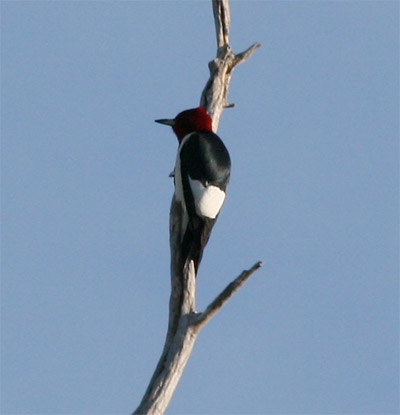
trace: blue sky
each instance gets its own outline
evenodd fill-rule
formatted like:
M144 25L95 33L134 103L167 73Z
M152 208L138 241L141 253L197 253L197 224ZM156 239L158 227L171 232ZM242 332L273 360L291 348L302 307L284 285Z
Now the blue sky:
M224 112L218 132L229 149L234 164L228 197L203 259L198 278L198 310L202 310L234 277L260 259L265 264L203 330L167 413L171 414L393 414L399 411L398 151L399 77L399 2L387 1L231 1L231 46L238 53L257 41L263 46L233 73L229 98L237 106ZM161 352L166 331L169 290L168 211L174 187L168 175L174 166L177 143L172 133L152 120L173 117L181 110L197 106L208 75L207 64L217 52L210 1L5 1L1 2L2 193L2 414L127 414L138 405Z

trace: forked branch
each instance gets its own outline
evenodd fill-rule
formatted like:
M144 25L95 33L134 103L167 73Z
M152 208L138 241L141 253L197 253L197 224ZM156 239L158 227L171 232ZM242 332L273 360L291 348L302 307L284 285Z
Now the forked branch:
M213 121L213 129L215 133L218 129L220 117L224 109L235 105L227 102L227 97L232 71L234 67L250 58L253 53L261 44L256 42L243 52L234 55L229 43L230 15L229 0L212 0L213 9L217 41L217 57L209 63L210 77L206 84L201 96L200 105L206 109Z
M258 262L248 270L244 271L221 292L202 313L196 313L195 306L196 280L193 262L189 262L188 266L182 271L180 258L182 234L182 206L173 197L171 205L170 216L171 281L171 292L169 308L169 321L166 339L162 354L141 403L133 414L160 415L164 413L171 399L191 353L198 334L201 329L262 264ZM256 43L243 52L236 55L232 52L229 42L230 16L229 0L212 0L217 40L217 57L209 63L210 77L201 95L200 105L204 107L213 120L213 130L217 131L221 114L224 109L233 105L227 103L227 95L232 71L235 66L247 60L260 45Z

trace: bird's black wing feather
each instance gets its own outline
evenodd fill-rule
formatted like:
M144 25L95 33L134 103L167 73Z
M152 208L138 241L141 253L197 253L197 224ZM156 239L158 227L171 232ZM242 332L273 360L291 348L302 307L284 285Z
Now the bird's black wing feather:
M181 173L184 197L187 211L189 218L189 222L182 243L182 256L184 263L192 259L194 261L196 273L201 260L204 248L208 241L211 231L216 219L206 218L198 216L195 209L195 203L190 186L189 179L201 181L204 186L211 185L218 186L221 190L225 191L229 181L231 164L229 154L223 143L217 135L211 132L198 132L191 135L182 146L180 153L180 157Z

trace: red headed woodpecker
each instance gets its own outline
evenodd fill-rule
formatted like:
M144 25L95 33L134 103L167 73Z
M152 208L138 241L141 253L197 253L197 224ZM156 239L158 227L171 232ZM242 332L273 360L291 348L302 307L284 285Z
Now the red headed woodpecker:
M175 199L183 205L183 227L181 251L183 266L193 259L196 275L204 248L208 241L213 226L219 214L225 199L225 194L229 180L231 163L229 154L221 139L212 130L212 120L203 107L199 107L181 112L173 119L160 119L155 122L171 126L178 139L179 144L174 172L175 190Z

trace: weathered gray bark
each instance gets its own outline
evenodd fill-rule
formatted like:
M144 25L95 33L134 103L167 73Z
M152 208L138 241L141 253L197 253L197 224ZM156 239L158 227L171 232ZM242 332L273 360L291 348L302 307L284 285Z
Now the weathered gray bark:
M232 73L234 67L250 58L254 51L262 45L255 43L242 53L236 54L233 53L229 43L230 15L229 0L212 0L217 40L217 57L209 63L210 77L206 84L201 96L200 105L206 109L213 121L213 129L215 133L218 128L220 117L224 109L230 107L234 106L234 104L229 104L227 100L228 89Z
M169 321L166 339L162 354L143 398L134 414L149 415L159 415L164 413L171 399L189 358L199 331L262 264L258 262L248 270L244 271L222 291L204 312L196 312L195 307L196 281L194 267L191 261L185 270L181 270L180 245L182 238L182 206L172 198L170 217L171 280L171 294L169 308ZM217 57L209 63L210 75L202 94L200 103L210 115L213 121L213 130L217 131L221 114L225 107L234 106L226 101L232 71L235 66L247 60L260 44L256 43L245 51L237 55L233 53L229 44L230 13L228 0L212 0L217 38Z

